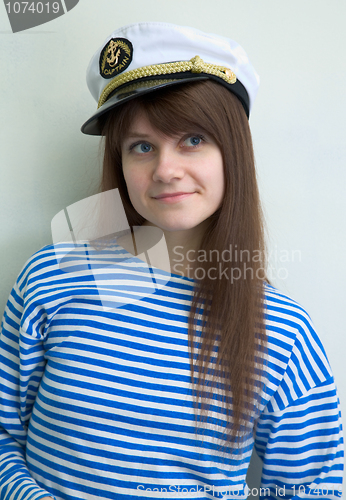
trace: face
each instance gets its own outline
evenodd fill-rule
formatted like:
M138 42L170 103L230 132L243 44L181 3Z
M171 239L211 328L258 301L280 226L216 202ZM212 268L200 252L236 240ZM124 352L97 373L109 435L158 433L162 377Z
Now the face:
M123 172L131 202L138 213L144 217L148 222L160 228L164 231L188 231L192 232L197 228L201 229L208 219L219 207L222 201L224 192L224 179L222 155L220 149L212 139L199 130L190 130L173 137L163 136L160 132L153 128L144 114L140 114L134 121L122 145L122 158Z

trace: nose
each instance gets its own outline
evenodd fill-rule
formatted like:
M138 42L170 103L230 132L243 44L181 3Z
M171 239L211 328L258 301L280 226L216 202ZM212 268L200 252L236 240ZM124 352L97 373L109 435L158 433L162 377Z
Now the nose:
M181 179L184 175L184 168L181 157L179 159L179 154L172 148L166 147L168 148L162 148L155 164L153 174L153 180L157 182L161 182L168 183L175 179Z

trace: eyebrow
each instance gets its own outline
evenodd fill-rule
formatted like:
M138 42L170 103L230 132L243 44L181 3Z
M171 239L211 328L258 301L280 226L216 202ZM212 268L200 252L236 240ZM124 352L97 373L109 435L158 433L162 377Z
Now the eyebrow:
M135 138L150 138L150 135L149 135L145 133L133 131L134 132L132 132L128 134L124 137L124 140Z

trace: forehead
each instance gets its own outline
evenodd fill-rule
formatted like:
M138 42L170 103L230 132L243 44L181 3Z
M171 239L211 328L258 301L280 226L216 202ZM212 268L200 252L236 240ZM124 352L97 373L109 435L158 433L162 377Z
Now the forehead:
M144 110L139 110L132 118L131 122L129 123L127 133L126 135L132 134L134 132L158 132L158 130L154 129L147 115Z
M148 137L159 136L160 138L171 139L177 137L186 132L182 130L181 134L176 132L167 133L168 131L167 129L164 131L158 128L154 127L148 117L148 116L144 110L139 110L133 117L126 130L123 136L124 141L131 138L135 137L150 138ZM167 124L169 123L169 119L167 116Z
M195 100L187 99L188 96L177 94L175 99L170 96L165 99L161 96L151 96L147 99L142 98L134 99L123 105L118 112L114 113L114 129L116 142L120 144L135 132L158 134L162 137L174 139L187 133L194 133L198 132L208 136L217 141L217 135L218 124L205 112L204 107L196 104Z

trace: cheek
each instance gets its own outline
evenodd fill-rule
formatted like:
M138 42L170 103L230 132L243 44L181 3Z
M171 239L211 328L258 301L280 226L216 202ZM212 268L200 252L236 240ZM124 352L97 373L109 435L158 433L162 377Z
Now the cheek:
M225 186L225 177L223 161L221 160L220 159L220 164L218 172L218 184L220 189L222 193L222 195L224 194Z
M123 175L128 192L130 190L131 182L131 176L129 174L128 170L123 168Z
M123 168L123 175L131 201L133 202L145 192L146 186L145 177L136 169L127 168Z
M126 166L124 167L123 168L123 175L125 180L126 186L127 184L128 191L132 190L133 188L136 184L136 173L134 170L127 166Z
M123 155L122 160L122 170L124 179L129 193L133 191L133 190L136 185L137 171L136 171L128 157Z
M218 159L218 162L215 163L215 168L212 176L210 180L210 185L213 186L213 198L218 208L221 204L224 197L225 187L225 182L223 162L222 160Z
M222 190L223 188L225 183L224 166L223 160L221 155L220 153L217 157L216 161L215 170L215 177L217 180L217 182L221 188Z
M204 182L206 186L212 187L213 192L216 197L223 196L225 183L224 170L223 161L221 156L218 154L209 159L209 161L203 166L202 170L204 174Z

